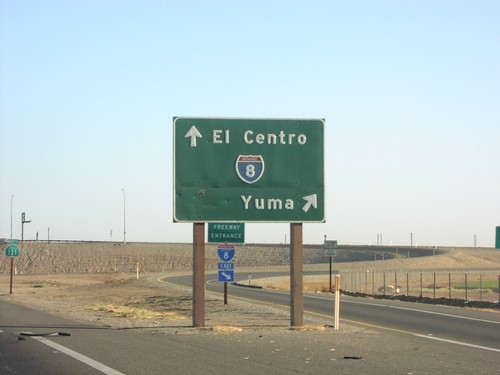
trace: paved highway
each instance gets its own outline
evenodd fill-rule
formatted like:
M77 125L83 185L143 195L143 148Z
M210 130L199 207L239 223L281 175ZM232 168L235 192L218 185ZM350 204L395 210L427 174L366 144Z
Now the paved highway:
M325 366L330 366L330 353L325 349L321 359L316 355L316 364L304 364L304 344L297 345L293 342L279 345L283 352L281 359L273 350L278 339L268 339L264 341L261 334L250 334L242 341L238 336L228 335L212 335L201 333L169 334L157 335L131 330L117 330L77 323L49 314L0 300L0 374L41 375L84 375L105 374L109 375L132 374L158 374L187 375L200 374L234 375L236 371L241 374L271 374L283 375L301 373L321 374ZM64 332L71 336L37 337L23 337L20 333L29 331L35 333ZM179 331L186 327L178 327Z
M385 300L376 300L342 296L340 306L340 321L352 323L405 333L411 335L458 345L473 347L500 353L500 313L444 306ZM228 293L231 297L243 298L257 302L264 302L288 307L290 303L290 297L288 292L265 289L259 289L230 285ZM333 297L330 295L306 294L304 296L304 312L324 317L326 324L333 324ZM222 283L217 282L215 275L207 275L207 290L222 293ZM191 285L191 277L177 277L168 279L168 281L185 285ZM286 274L266 273L252 273L252 279L264 277L281 276Z

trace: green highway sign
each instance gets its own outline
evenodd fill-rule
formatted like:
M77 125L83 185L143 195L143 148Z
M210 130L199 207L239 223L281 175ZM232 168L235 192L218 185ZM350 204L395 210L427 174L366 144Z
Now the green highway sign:
M245 223L208 223L208 238L207 242L212 243L219 243L223 242L228 243L245 243Z
M14 244L10 244L6 249L5 254L5 256L10 257L18 257L19 255L19 249L18 245Z
M174 156L174 222L324 222L324 119L247 119L174 117L173 122Z

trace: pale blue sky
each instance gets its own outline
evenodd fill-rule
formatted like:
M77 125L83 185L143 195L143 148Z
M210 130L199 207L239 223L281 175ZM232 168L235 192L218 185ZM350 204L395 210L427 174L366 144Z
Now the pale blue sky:
M385 244L409 244L411 232L419 245L472 245L476 234L478 246L494 246L494 230L500 223L500 1L52 1L0 0L0 237L10 237L10 205L13 196L13 237L21 237L21 212L26 212L25 238L46 240L49 227L51 239L110 240L123 241L123 188L126 196L127 241L190 242L192 225L172 223L172 116L287 118L325 118L326 224L304 224L304 243L321 243L325 235L342 243L375 244L380 233ZM288 224L261 225L247 225L247 242L282 242L289 239Z

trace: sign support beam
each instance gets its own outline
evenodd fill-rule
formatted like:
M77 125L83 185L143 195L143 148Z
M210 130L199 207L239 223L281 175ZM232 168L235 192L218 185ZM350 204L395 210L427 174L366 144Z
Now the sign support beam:
M192 306L193 310L192 314L194 327L205 327L205 245L205 223L193 223L193 297Z
M226 282L224 282L224 305L227 305L228 303L228 283Z
M290 263L290 294L291 322L291 326L296 327L303 326L303 248L303 223L290 223L290 239L291 237L290 252L291 256Z

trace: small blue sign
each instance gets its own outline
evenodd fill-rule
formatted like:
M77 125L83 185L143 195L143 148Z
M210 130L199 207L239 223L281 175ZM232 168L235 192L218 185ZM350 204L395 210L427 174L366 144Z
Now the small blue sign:
M218 264L218 270L234 270L235 268L235 264L232 262L221 262L219 263Z
M230 244L219 244L217 250L217 254L219 258L222 262L229 262L234 258L235 254L235 250L234 245Z
M234 282L235 277L235 273L234 270L218 270L218 281L221 282Z

